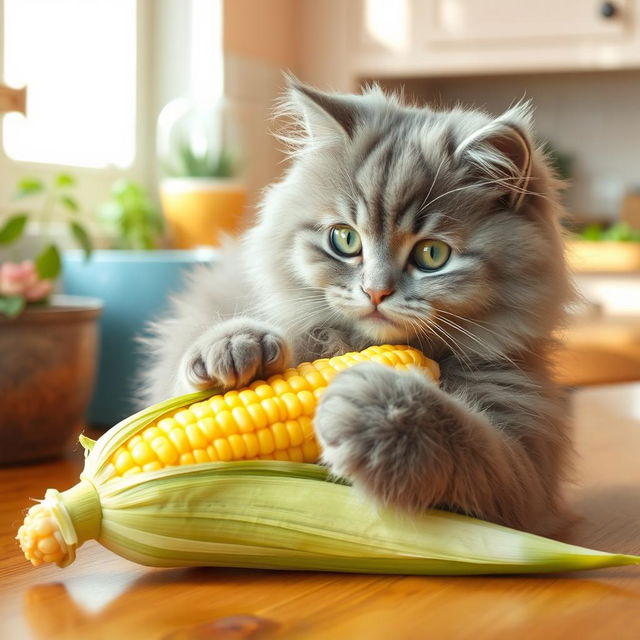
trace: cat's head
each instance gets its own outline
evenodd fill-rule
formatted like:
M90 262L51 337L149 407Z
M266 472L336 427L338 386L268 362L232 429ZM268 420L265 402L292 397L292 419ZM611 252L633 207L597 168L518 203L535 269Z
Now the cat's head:
M249 237L249 258L261 288L270 298L269 314L299 330L322 323L344 327L372 342L433 342L478 353L507 352L550 330L556 322L568 290L557 223L556 186L541 150L533 147L529 105L517 105L498 117L459 108L447 111L402 106L397 98L374 88L359 96L325 94L302 84L291 84L285 108L297 118L297 132L290 138L292 163L284 179L270 188L264 200L259 223Z

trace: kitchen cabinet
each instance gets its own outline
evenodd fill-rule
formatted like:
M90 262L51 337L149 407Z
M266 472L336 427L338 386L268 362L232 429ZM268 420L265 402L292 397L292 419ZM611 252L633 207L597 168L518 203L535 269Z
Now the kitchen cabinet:
M572 268L575 287L578 295L573 313L559 335L560 342L554 358L557 380L568 386L575 386L640 380L640 270L633 270L634 261L640 257L636 243L626 242L571 242L568 249L569 264Z
M596 241L575 240L567 242L567 256L569 265L573 272L583 274L634 274L640 283L640 243L632 242Z
M493 46L503 45L511 46L515 40L538 40L543 47L551 41L561 42L566 39L587 38L596 41L622 37L629 24L631 4L630 0L619 0L615 2L599 2L591 0L537 0L533 2L506 0L415 0L414 5L417 40L427 46L437 43L483 42Z
M345 51L341 61L341 74L347 67L354 81L359 78L427 77L552 71L585 71L640 68L640 0L601 1L597 0L537 0L533 2L506 0L356 0L349 0L347 15L324 16L323 23L344 31ZM324 13L334 11L335 3L325 4Z
M622 316L616 317L602 316L593 318L575 319L564 330L559 337L560 345L554 354L553 361L556 380L562 385L570 387L633 381L640 381L640 316Z

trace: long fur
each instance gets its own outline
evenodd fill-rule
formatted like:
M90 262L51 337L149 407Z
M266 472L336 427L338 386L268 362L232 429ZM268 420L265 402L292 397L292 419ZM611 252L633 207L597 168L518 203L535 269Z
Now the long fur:
M409 343L441 363L442 379L439 389L415 372L403 374L374 365L354 367L324 394L316 419L316 429L324 447L324 463L379 502L411 510L437 505L530 530L548 532L560 509L558 486L567 467L570 448L563 397L551 380L548 358L571 291L559 231L558 186L542 149L533 147L530 105L520 103L498 117L458 108L440 112L403 104L374 86L360 96L326 94L292 82L281 111L295 117L294 129L285 134L292 161L283 179L266 190L257 223L240 242L229 244L221 261L194 274L184 293L177 297L168 316L154 325L148 346L153 358L143 383L146 403L212 384L245 381L286 363L341 353L381 342ZM453 252L441 271L422 273L411 266L410 252L417 242L424 238L445 241ZM354 259L337 256L327 241L334 224L351 225L362 237L363 255ZM389 320L384 322L366 317L373 307L365 289L393 290L377 307Z

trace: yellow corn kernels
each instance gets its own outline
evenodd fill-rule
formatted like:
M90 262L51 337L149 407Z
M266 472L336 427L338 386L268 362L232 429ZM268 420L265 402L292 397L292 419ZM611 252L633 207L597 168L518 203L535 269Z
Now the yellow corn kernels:
M63 563L68 557L68 550L55 519L48 505L36 504L30 508L23 525L19 528L18 537L19 543L25 555L35 567L46 563Z
M112 475L122 477L137 473L156 470L170 466L208 462L262 459L286 460L296 462L316 462L319 456L319 448L313 432L313 418L319 397L337 373L360 362L377 362L398 368L418 365L435 379L439 376L437 364L425 357L421 352L406 346L372 346L362 351L302 364L264 380L259 380L242 389L229 391L172 412L159 419L123 444L111 457Z

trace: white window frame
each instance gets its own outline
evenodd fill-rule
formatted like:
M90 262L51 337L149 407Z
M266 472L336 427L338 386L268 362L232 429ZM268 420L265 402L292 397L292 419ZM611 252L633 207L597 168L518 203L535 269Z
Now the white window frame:
M155 151L155 119L157 111L152 84L153 60L151 47L154 40L157 22L155 0L136 0L136 29L137 41L135 139L135 155L132 165L124 170L115 167L93 168L14 160L5 154L1 126L0 129L0 215L7 213L6 208L12 197L18 180L25 176L36 176L46 180L63 171L73 174L77 179L77 196L83 210L91 215L106 198L113 182L120 177L125 176L140 182L154 193L156 172ZM4 0L0 0L0 33L4 32ZM0 45L0 82L4 68L4 47ZM28 109L28 91L27 87L27 113Z

